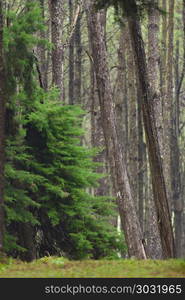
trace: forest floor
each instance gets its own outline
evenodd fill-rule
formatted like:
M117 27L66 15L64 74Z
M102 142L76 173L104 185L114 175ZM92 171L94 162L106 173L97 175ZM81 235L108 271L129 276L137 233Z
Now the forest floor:
M185 278L185 260L177 259L163 260L165 261L157 260L145 260L147 261L133 259L105 260L92 260L72 261L59 257L46 257L27 263L9 258L5 263L0 263L0 278L158 278Z

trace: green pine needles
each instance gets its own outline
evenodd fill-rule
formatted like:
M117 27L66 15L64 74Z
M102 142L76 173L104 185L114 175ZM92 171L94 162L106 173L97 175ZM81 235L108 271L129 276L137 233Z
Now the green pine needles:
M89 191L98 186L98 181L103 175L96 172L97 163L93 162L93 156L97 154L97 149L89 149L81 144L81 139L83 135L82 123L85 112L78 106L61 105L58 100L58 93L57 89L51 89L47 92L43 91L38 85L35 72L34 57L32 49L39 41L32 35L43 27L42 22L37 4L33 3L18 18L14 13L9 13L9 27L5 28L5 35L4 44L7 63L7 89L8 93L6 133L7 131L5 177L6 175L5 196L6 228L5 247L8 254L28 260L34 256L39 257L46 255L59 255L65 253L68 257L78 259L90 257L94 258L107 257L117 257L117 253L124 250L123 237L117 234L115 229L109 222L110 216L114 216L115 208L111 197L100 197L94 196Z

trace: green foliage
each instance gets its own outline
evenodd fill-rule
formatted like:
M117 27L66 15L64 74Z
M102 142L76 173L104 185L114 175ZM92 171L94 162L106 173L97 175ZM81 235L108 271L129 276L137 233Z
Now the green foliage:
M42 18L37 4L28 2L18 16L14 13L8 12L9 26L4 29L4 45L6 62L7 82L7 90L9 97L7 108L7 122L6 129L7 133L5 179L6 243L7 252L15 256L20 255L26 246L20 235L19 228L23 228L26 223L32 226L35 237L35 242L38 256L44 256L47 251L53 255L58 254L62 251L68 256L81 259L87 257L92 257L96 258L114 255L123 248L123 243L113 227L108 224L108 217L114 213L114 206L108 197L96 197L90 194L88 190L98 185L98 181L103 175L95 172L98 163L93 163L93 156L97 153L97 149L89 149L81 145L81 138L84 134L82 124L85 113L79 106L62 105L58 100L58 92L55 88L47 92L38 87L35 71L35 61L32 47L41 42L34 34L39 30L43 30ZM39 242L36 240L39 235Z
M32 105L32 111L23 116L22 128L23 136L18 138L19 144L16 143L16 138L12 143L10 140L7 146L6 183L6 203L7 223L11 225L12 222L28 222L37 226L47 235L48 230L54 230L56 239L51 240L50 252L57 249L62 249L70 256L79 259L92 256L96 258L111 255L122 248L120 240L112 226L108 225L108 216L113 215L113 203L106 197L95 197L87 192L87 188L97 186L97 180L103 176L95 172L96 165L92 160L92 155L96 152L81 145L81 138L83 131L81 127L84 112L79 106L61 106L59 102L53 99L54 92L47 93L43 102L43 94L39 89L35 91L35 101ZM44 213L47 230L41 220ZM65 237L59 232L65 230ZM53 243L56 249L51 248Z

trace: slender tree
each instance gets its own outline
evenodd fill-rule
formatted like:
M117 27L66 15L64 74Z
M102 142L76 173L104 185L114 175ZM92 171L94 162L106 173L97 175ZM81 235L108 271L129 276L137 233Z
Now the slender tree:
M92 54L97 83L102 124L108 155L112 179L114 189L116 193L119 212L128 248L129 256L134 256L142 259L147 258L143 244L143 239L138 219L136 213L135 206L131 191L127 172L120 144L118 140L118 135L117 133L114 106L112 95L112 91L107 61L106 46L104 38L104 29L101 25L102 12L94 13L93 4L88 1L86 4L90 36L92 43Z
M182 89L182 85L185 73L185 0L183 0L182 13L182 19L183 31L182 40L184 47L182 55L184 60L182 65L182 69L180 69L180 42L177 38L176 44L175 59L174 63L175 87L175 95L173 105L173 115L172 122L173 120L172 129L171 141L172 153L171 157L172 159L172 174L171 172L172 180L173 203L174 215L175 239L176 247L176 251L177 257L182 257L182 246L183 238L182 240L183 228L183 207L182 194L183 196L182 189L182 181L181 176L182 168L180 162L181 157L180 156L180 94Z
M161 157L163 150L162 127L162 104L160 95L159 59L159 11L157 10L158 4L158 0L150 0L150 5L148 11L148 74L153 96L154 111L158 138ZM150 252L150 257L154 259L158 259L162 258L161 240L160 237L157 223L157 219L156 210L152 196L149 199L150 208L148 212L148 216L149 220L148 225L148 229L149 233L147 242L148 248L149 254Z
M157 213L157 217L162 246L163 254L164 258L170 257L174 257L174 242L170 211L168 201L165 184L164 178L158 138L154 110L154 106L153 102L154 96L150 87L150 83L149 79L144 45L143 41L139 16L138 7L135 0L126 0L120 3L127 15L132 43L135 55L135 60L138 71L139 80L141 85L142 99L143 119L145 131L150 164L151 173L154 198Z
M74 33L75 51L76 49L75 58L75 74L74 87L74 91L76 102L79 103L81 102L82 84L82 39L81 28L82 12L78 17L76 25L75 33Z
M51 40L53 45L52 52L52 81L55 86L59 89L60 95L60 99L64 101L63 80L63 50L62 41L63 21L63 13L62 15L63 0L50 0L49 4L50 6L51 29Z
M172 123L172 114L173 92L173 47L174 25L174 0L169 0L168 2L169 6L168 13L169 11L168 23L167 48L167 54L166 77L166 95L164 99L164 109L163 113L164 125L164 171L167 190L167 194L170 207L171 209L172 203L172 189L171 182L172 184L171 174L172 176L171 169L171 150L172 152L171 145Z
M68 90L69 104L74 104L74 54L74 31L69 42L69 83ZM73 15L74 5L73 1L69 0L69 15L70 31L73 23Z

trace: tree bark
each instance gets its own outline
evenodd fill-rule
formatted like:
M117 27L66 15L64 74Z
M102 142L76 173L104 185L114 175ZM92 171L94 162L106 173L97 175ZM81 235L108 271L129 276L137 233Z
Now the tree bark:
M125 43L127 55L127 68L128 76L127 80L128 90L128 127L129 131L128 138L129 143L128 146L128 157L129 155L128 164L128 169L131 187L132 188L133 196L135 200L135 204L138 211L137 192L137 171L136 173L137 168L138 154L137 149L138 151L137 142L138 144L137 128L137 124L136 103L136 75L135 68L134 55L131 43L129 32L128 24L126 24L126 43Z
M138 74L141 87L142 95L142 101L143 119L145 131L150 164L151 174L155 205L156 205L157 217L158 225L161 238L162 247L163 253L164 258L174 257L174 242L170 211L168 201L164 179L159 145L154 112L153 96L149 81L144 44L142 39L142 35L139 17L138 12L138 8L135 0L125 0L122 4L128 18L130 33L132 40L132 44L135 54L135 59L136 65L138 69Z
M62 8L63 4L63 0L50 0L49 4L50 4L51 29L51 40L53 44L52 53L52 83L57 87L59 91L59 95L61 100L64 100L63 89L63 54L62 39L63 21Z
M125 237L127 243L129 256L134 256L141 259L147 258L142 241L142 235L139 222L136 213L134 201L132 197L128 176L122 152L121 147L118 141L118 136L116 128L116 124L114 107L108 67L107 63L106 48L103 29L101 25L101 20L102 12L95 13L92 7L93 3L86 2L87 13L88 17L88 23L92 45L92 53L97 83L103 130L107 149L111 173L113 185L116 192L118 206Z
M40 66L39 64L40 70L40 81L42 86L45 91L48 89L48 72L46 56L46 49L44 45L40 45L37 47L37 51L38 51ZM45 0L38 0L40 1L40 5L42 14L43 21L45 22ZM40 30L40 36L42 39L46 39L47 37L46 33L43 29L41 32Z
M175 97L173 105L173 117L172 121L173 121L171 141L172 153L171 157L172 161L172 183L173 201L174 219L175 235L176 253L177 257L182 257L183 253L182 254L183 226L183 215L182 186L181 181L182 183L181 175L182 167L180 163L180 125L179 127L180 121L180 94L182 86L185 70L185 60L184 61L181 72L180 71L180 44L178 39L176 45L176 55L174 73L175 71ZM185 46L185 43L185 0L183 0L182 16L183 30L184 34L183 35L183 42ZM184 46L184 51L183 55L184 59L185 59L185 48Z
M69 45L69 83L68 90L69 104L72 105L74 104L74 33L73 33L70 40ZM69 20L70 28L72 27L73 19L73 12L74 8L73 1L69 0Z
M173 92L173 46L174 24L173 18L174 14L174 0L170 0L168 1L169 5L169 10L168 29L167 50L168 48L167 55L166 78L166 95L164 99L164 110L163 114L164 124L164 172L167 191L168 200L169 202L170 208L171 210L172 204L172 181L171 174L172 176L171 167L171 160L172 150L171 146L172 124L172 114Z
M75 61L75 74L74 87L74 91L76 102L78 104L82 102L81 98L82 80L82 53L81 28L81 23L82 15L80 14L77 21L76 26L74 38L75 42L75 48L76 52Z
M159 12L156 8L158 5L158 0L150 0L150 5L148 11L148 75L150 83L150 87L152 91L155 117L156 122L156 126L159 144L160 154L161 155L163 150L162 127L162 104L160 96L159 66L158 61L159 63L159 43L158 39L159 29ZM148 216L149 218L148 229L149 233L147 243L148 247L147 249L151 259L161 259L162 255L161 240L157 223L157 218L156 209L154 203L153 197L150 197L150 207Z

